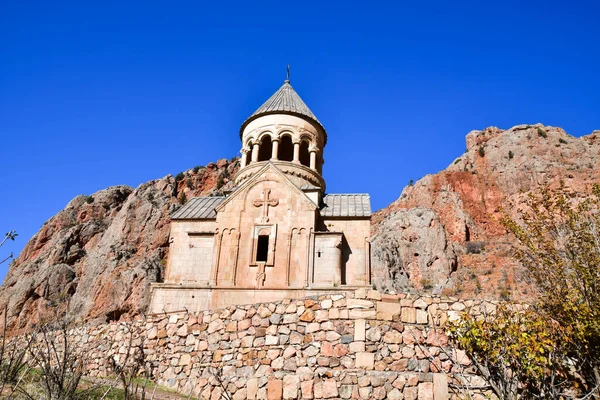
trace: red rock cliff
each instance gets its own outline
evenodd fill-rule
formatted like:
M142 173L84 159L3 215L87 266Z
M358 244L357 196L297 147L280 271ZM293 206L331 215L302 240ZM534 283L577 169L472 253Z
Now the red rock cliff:
M534 193L542 186L557 187L561 185L581 193L589 191L592 184L599 182L600 130L579 139L569 135L560 128L538 125L518 125L506 130L493 127L471 132L466 137L467 150L443 171L433 175L428 175L404 189L399 199L375 214L373 219L372 258L375 285L382 290L424 289L446 294L527 299L531 294L530 287L519 264L511 255L516 242L507 234L500 221L505 213L515 217L515 211L511 204L519 204L530 193Z
M0 290L0 305L8 304L11 328L18 330L26 328L37 322L53 302L68 300L74 315L90 320L109 321L144 312L149 302L149 283L161 280L168 251L169 216L178 206L184 192L186 197L212 194L228 188L239 166L237 158L231 162L224 159L206 166L189 170L177 177L169 176L145 183L134 189L127 186L116 186L97 192L90 196L76 196L64 209L44 223L40 231L32 237L18 258L11 265Z

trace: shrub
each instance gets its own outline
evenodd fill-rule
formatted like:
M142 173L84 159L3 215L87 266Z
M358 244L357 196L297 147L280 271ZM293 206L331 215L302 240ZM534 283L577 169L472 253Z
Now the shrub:
M433 288L433 284L432 284L431 280L430 280L426 278L422 278L420 281L421 286L422 284L423 289L428 290Z
M509 151L508 154L509 159L513 159L514 155L515 154L511 151Z
M187 201L187 197L184 191L181 191L180 196L179 194L178 200L180 204L185 204Z
M193 169L193 173L198 173L198 171L202 168L199 166L195 166Z
M189 189L193 189L194 185L193 187L193 183L191 179L187 179L186 181L186 185Z
M410 179L408 183L408 186L413 186L414 184L414 183L413 179Z
M221 189L224 185L224 178L221 174L221 177L220 175L217 181L216 188L217 189Z
M175 179L176 183L184 179L184 175L183 172L179 172L176 176Z
M467 242L466 245L466 250L467 254L480 254L485 248L485 243L483 242Z
M483 146L480 146L478 150L478 153L480 157L484 157L485 155L485 150Z
M567 144L569 143L565 140L561 138L559 138L559 143L563 144Z
M87 196L85 200L87 204L90 204L94 202L94 197L90 195L91 196Z
M547 138L547 135L546 131L539 127L537 129L538 136L545 138Z

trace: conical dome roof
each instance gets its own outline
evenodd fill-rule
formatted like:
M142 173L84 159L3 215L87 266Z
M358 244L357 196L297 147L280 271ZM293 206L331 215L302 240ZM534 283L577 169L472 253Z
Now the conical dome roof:
M317 123L319 127L324 131L326 141L326 133L324 128L316 117L292 87L289 80L285 80L284 84L261 106L248 118L245 120L240 129L240 137L241 137L244 129L250 122L262 116L272 114L291 114L305 119L309 119Z

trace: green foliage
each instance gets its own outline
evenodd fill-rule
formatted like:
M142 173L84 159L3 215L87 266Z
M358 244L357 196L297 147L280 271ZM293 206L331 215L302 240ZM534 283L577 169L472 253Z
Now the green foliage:
M474 242L467 242L466 245L466 250L467 254L478 254L482 253L485 249L485 244L486 243L482 242L472 241Z
M480 146L478 150L478 153L480 157L484 157L485 155L485 150L483 146Z
M561 138L559 138L559 143L562 144L567 144L569 143L565 140Z
M408 183L408 186L413 186L414 184L414 180L412 179L410 179Z
M539 127L537 127L537 130L538 136L545 138L547 138L547 134L546 131Z
M576 365L587 386L592 387L600 382L600 208L600 185L594 185L591 194L582 201L575 200L576 194L561 190L555 191L543 190L539 198L530 195L526 203L528 211L521 214L522 224L508 217L503 220L504 225L518 240L522 246L516 254L539 289L540 308L548 317L554 319L567 330L568 341L570 345L567 349L566 356L576 361Z
M186 185L189 189L193 189L194 187L192 180L189 178L187 179L186 180Z
M184 191L181 191L179 196L178 199L179 203L181 204L185 204L187 201L187 197Z
M199 172L200 169L205 168L202 166L195 166L193 169L193 173L195 173L195 174Z
M508 157L509 159L513 159L514 155L515 154L511 151L508 152Z
M175 177L175 179L176 183L177 183L182 180L184 179L184 175L183 172L179 172Z
M459 163L461 160L461 158L459 158L455 160L454 163L455 164Z
M216 188L217 189L221 189L224 185L224 179L223 175L220 175L217 181Z
M499 398L508 399L543 397L552 398L555 393L553 386L561 382L556 373L564 373L556 361L557 347L565 336L561 327L531 309L521 309L513 306L499 305L494 315L476 316L468 312L464 314L461 320L449 324L448 329L451 336L463 350L464 349Z
M85 198L86 203L89 204L93 203L94 201L94 197L90 195Z
M556 398L575 395L585 395L589 399L600 387L600 187L595 184L590 195L584 196L561 189L554 191L544 189L538 196L530 195L522 206L518 220L506 216L502 222L506 229L516 237L520 245L515 254L526 270L528 277L535 283L538 293L538 303L528 308L505 305L499 307L495 315L487 315L483 318L467 313L449 329L458 345L464 349L500 399L531 398ZM499 295L506 300L510 298L510 291L504 287Z

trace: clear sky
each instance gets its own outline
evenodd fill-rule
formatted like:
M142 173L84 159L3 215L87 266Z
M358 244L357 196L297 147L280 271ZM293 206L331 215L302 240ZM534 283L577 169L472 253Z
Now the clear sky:
M374 209L382 208L397 198L408 181L445 168L465 150L464 136L471 130L494 125L505 129L520 123L560 126L577 137L600 128L600 7L597 1L408 2L216 1L143 1L99 2L77 1L2 1L0 5L0 200L0 232L16 229L21 236L0 249L0 259L11 251L18 253L40 226L78 194L89 194L115 184L133 185L237 154L241 146L238 134L240 124L284 82L286 65L291 64L291 83L328 131L324 170L329 192L370 192ZM4 276L7 264L0 266L0 277Z

